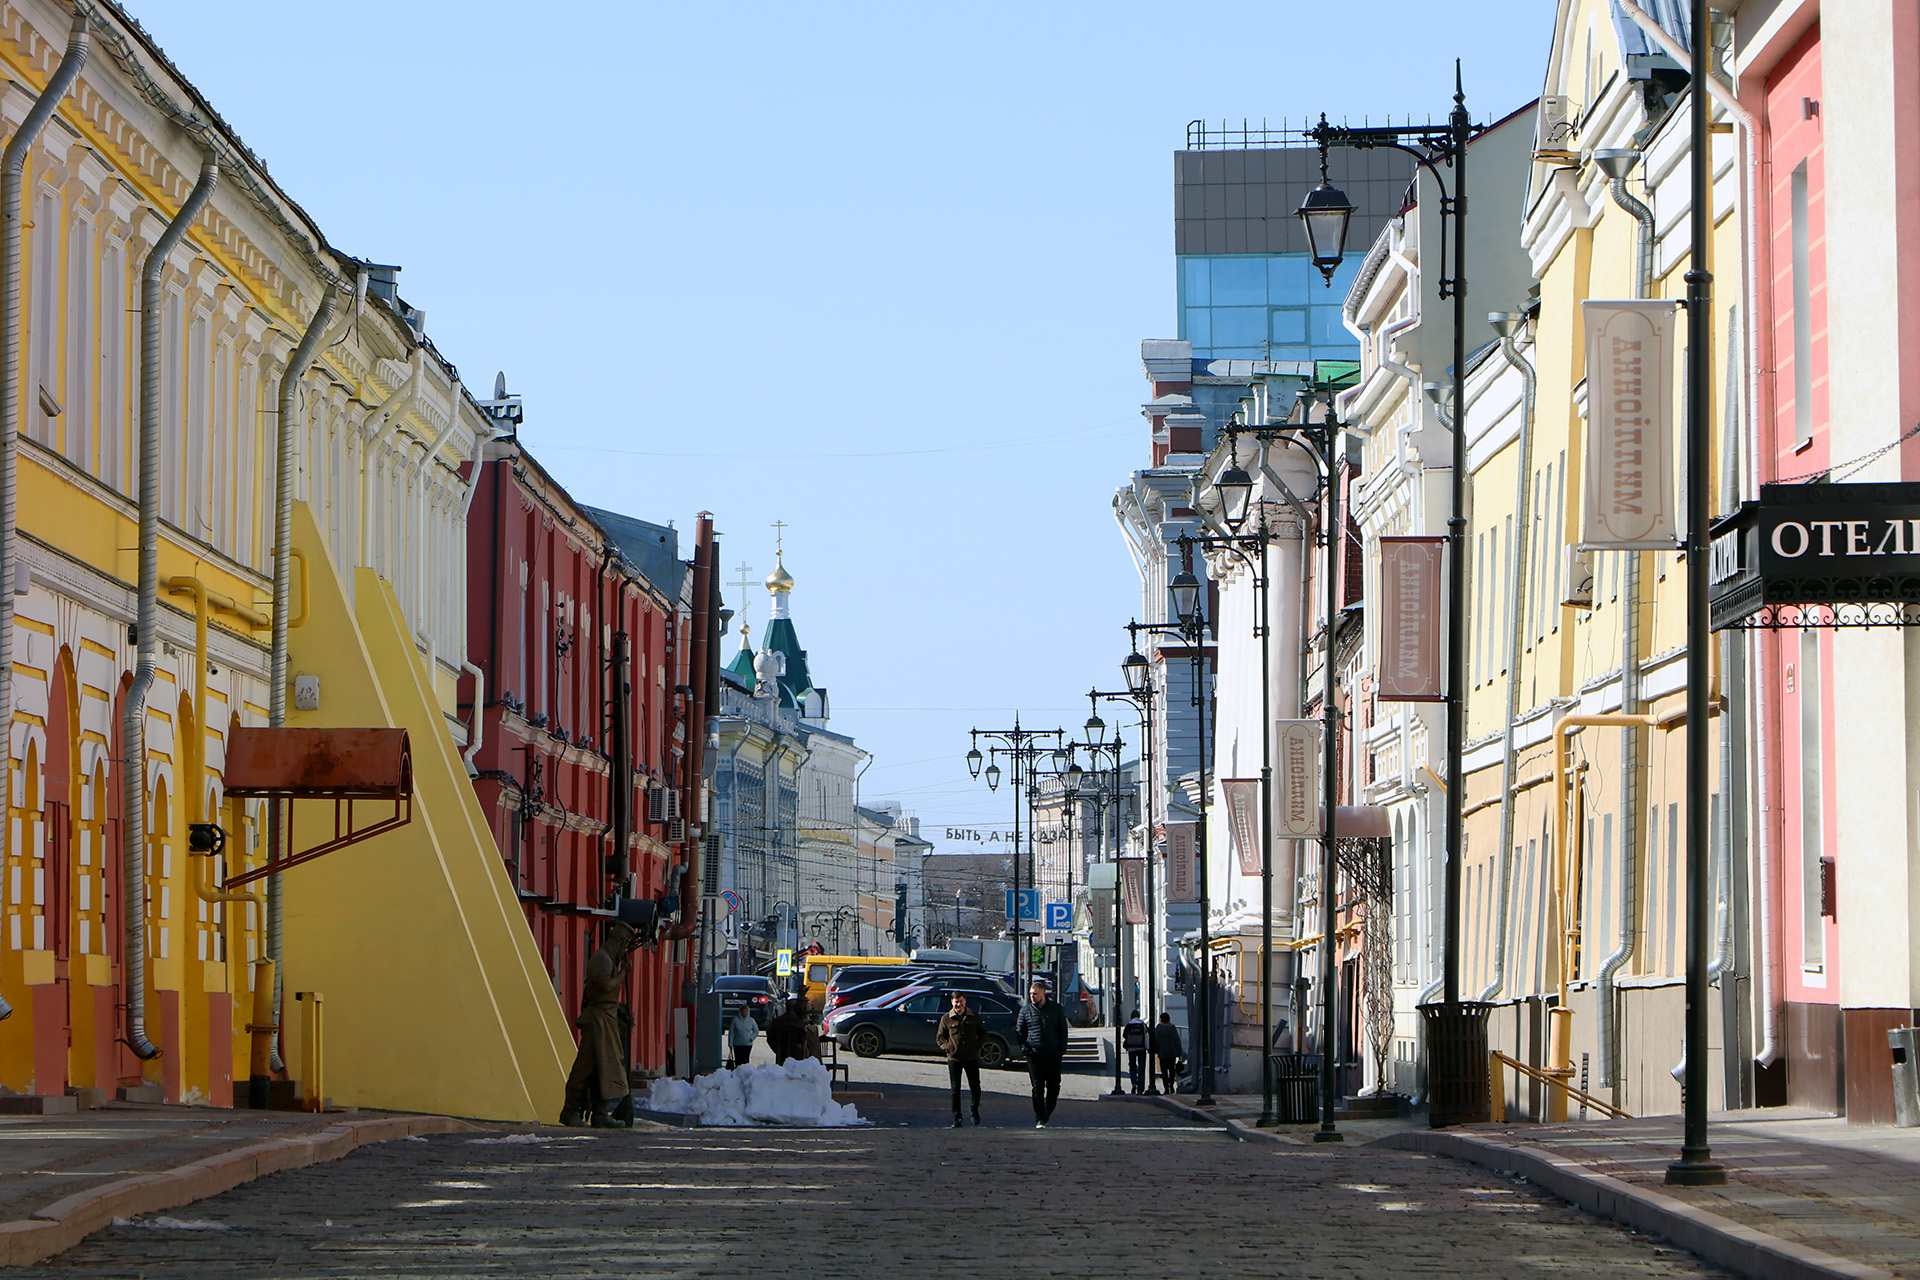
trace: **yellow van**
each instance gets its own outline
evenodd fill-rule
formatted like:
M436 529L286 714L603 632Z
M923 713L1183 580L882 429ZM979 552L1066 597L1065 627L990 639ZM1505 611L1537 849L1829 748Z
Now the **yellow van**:
M905 966L912 962L903 957L816 955L795 958L802 964L798 992L808 999L810 1012L817 1015L824 1011L826 989L833 976L842 968L853 965L870 966Z

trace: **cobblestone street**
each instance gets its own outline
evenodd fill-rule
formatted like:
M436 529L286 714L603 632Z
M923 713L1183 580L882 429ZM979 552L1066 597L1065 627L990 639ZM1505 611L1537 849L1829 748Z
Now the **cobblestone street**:
M557 1130L441 1135L368 1147L335 1163L270 1176L224 1195L109 1230L22 1276L182 1278L297 1276L737 1276L795 1275L1086 1276L1147 1271L1174 1275L1329 1277L1428 1275L1634 1277L1718 1275L1688 1255L1578 1213L1519 1184L1443 1158L1391 1151L1247 1144L1144 1104L1066 1099L1048 1131L1034 1130L1024 1098L990 1091L984 1128L951 1131L941 1091L889 1083L886 1099L859 1103L876 1126L857 1130L666 1130L587 1134Z

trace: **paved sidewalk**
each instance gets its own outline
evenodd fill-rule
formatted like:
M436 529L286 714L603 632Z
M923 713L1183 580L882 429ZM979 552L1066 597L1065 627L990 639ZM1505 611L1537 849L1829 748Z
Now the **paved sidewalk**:
M1423 1115L1386 1118L1337 1118L1347 1144L1363 1142L1440 1153L1528 1177L1582 1206L1640 1229L1656 1231L1722 1265L1756 1276L1920 1276L1920 1130L1851 1126L1841 1119L1792 1107L1712 1114L1709 1138L1714 1158L1729 1168L1729 1183L1712 1189L1664 1186L1665 1167L1678 1156L1682 1130L1679 1116L1578 1121L1556 1126L1533 1124L1467 1125L1441 1131L1426 1129ZM1254 1129L1261 1106L1259 1096L1229 1095L1202 1112L1183 1094L1171 1106L1229 1126L1241 1137L1310 1144L1317 1124Z
M263 1174L335 1159L366 1143L471 1127L447 1117L373 1114L327 1114L110 1103L97 1110L50 1116L0 1116L0 1266L29 1263L68 1247L119 1217L177 1206L224 1191Z

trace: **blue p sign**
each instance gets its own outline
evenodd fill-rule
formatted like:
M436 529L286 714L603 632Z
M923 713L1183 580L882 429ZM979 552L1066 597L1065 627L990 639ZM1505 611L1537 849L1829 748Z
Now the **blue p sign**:
M1072 931L1072 905L1066 902L1050 902L1045 905L1045 914L1044 931L1065 933Z

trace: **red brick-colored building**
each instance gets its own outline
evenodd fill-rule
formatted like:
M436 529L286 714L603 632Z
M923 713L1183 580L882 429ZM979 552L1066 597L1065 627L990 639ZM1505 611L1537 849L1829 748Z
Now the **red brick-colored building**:
M699 657L693 652L695 588L710 569L710 536L696 549L695 564L680 560L676 530L579 505L531 456L520 450L485 462L468 523L470 588L469 660L460 699L477 733L467 753L476 787L542 957L569 1018L577 1012L585 964L619 896L654 902L659 932L636 953L629 999L635 1018L632 1064L637 1071L664 1071L688 1021L674 1019L691 953L676 909L697 912L694 822L702 735L688 731L706 718L695 703Z

